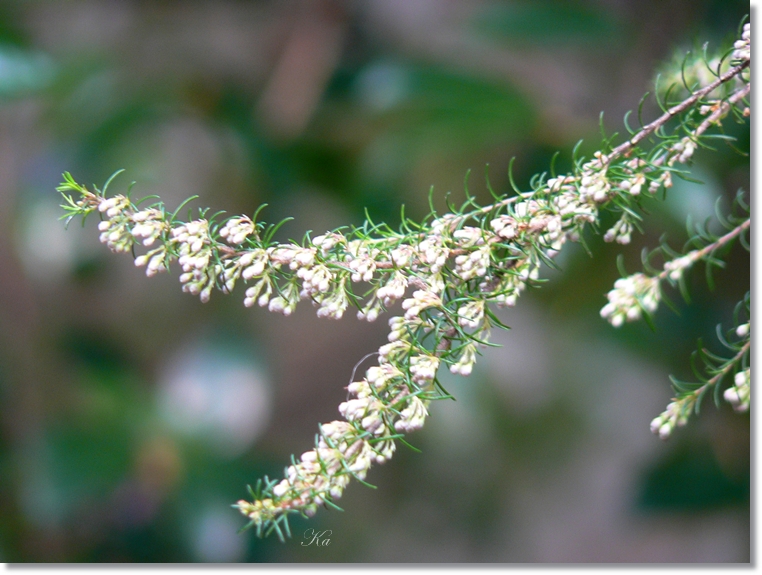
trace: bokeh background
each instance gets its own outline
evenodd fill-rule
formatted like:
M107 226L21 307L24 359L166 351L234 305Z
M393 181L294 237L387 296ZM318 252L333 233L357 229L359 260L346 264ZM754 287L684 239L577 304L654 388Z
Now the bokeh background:
M622 130L622 117L649 90L658 64L707 41L714 47L732 38L749 3L726 0L459 1L455 0L102 1L0 1L0 561L11 562L749 562L749 419L706 401L701 415L663 444L647 428L671 397L668 374L690 379L689 356L700 336L714 349L716 323L731 327L733 307L749 287L749 255L737 248L709 292L701 270L691 275L692 306L672 294L680 313L660 309L654 333L642 324L613 329L597 314L618 274L615 259L620 252L630 273L639 270L640 249L655 247L664 231L675 248L685 241L685 217L708 218L718 197L726 208L739 187L749 188L749 160L722 146L716 154L697 153L694 172L704 186L678 181L628 248L591 239L592 258L573 245L559 258L564 271L545 274L552 280L501 315L513 330L493 334L501 349L488 349L470 378L442 377L458 401L435 403L426 427L409 438L422 452L401 448L394 460L371 471L372 490L354 483L341 501L345 511L322 510L312 521L293 520L294 539L284 544L236 532L245 521L231 506L260 475L279 476L290 457L311 447L318 422L335 419L356 362L385 341L385 323L319 320L308 304L288 318L242 307L242 294L214 295L207 305L180 291L176 271L152 279L98 242L95 219L64 229L55 187L66 169L83 183L101 185L114 170L126 168L111 191L122 191L134 179L136 196L159 194L171 210L189 195L199 195L196 206L250 215L263 202L267 221L295 217L279 234L283 240L362 221L365 208L374 220L398 223L401 205L414 219L426 216L430 186L441 210L447 193L462 202L465 173L471 192L486 203L485 166L494 189L506 193L508 161L515 155L514 176L522 187L560 151L557 167L568 170L573 145L582 138L587 155L597 148L600 112L609 131ZM328 548L300 545L307 528L332 530ZM728 129L748 146L748 127Z

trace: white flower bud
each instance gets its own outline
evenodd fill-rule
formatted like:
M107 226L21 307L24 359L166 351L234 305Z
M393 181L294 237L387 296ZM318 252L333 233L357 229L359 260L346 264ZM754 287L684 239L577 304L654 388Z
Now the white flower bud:
M290 485L287 480L283 479L280 483L273 487L273 494L277 497L282 497L289 491Z
M725 400L732 404L737 405L741 401L739 396L738 391L735 387L730 387L725 390L724 395Z

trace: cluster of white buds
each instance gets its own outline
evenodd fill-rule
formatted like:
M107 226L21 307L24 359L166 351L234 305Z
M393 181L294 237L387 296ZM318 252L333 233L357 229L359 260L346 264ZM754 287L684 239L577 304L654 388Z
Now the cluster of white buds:
M469 302L459 307L457 312L458 316L458 322L460 326L468 328L475 329L481 326L484 320L485 302L483 299L478 299Z
M539 235L539 238L544 245L553 245L559 240L563 238L562 216L558 214L545 214L532 217L529 223L529 230L534 233Z
M243 243L249 235L254 234L254 225L250 218L246 216L237 217L229 219L223 227L219 231L219 235L233 245L239 245Z
M315 237L312 241L313 246L318 247L323 255L327 255L334 246L341 244L345 244L346 240L343 235L335 232L327 232L326 234Z
M389 280L376 291L376 296L388 307L396 301L404 296L408 286L408 279L402 271L395 270Z
M370 384L380 393L396 382L404 378L404 373L395 365L389 363L385 363L377 366L373 366L368 369L366 373L366 381Z
M378 298L372 298L372 300L356 313L358 320L364 320L370 322L374 322L379 316L383 310L381 302Z
M490 235L485 233L481 228L469 226L464 226L463 228L456 231L451 235L456 242L458 247L466 249L484 245L489 239Z
M640 318L644 310L650 313L656 310L661 297L658 278L645 275L641 273L636 273L631 276L617 280L614 285L614 289L608 292L607 297L609 301L600 311L600 315L615 327L619 327L626 321L634 321Z
M450 235L457 227L461 218L455 214L446 214L433 220L430 227L433 233L439 235Z
M394 317L389 320L390 332L388 338L390 342L379 349L379 366L368 370L366 379L374 388L388 397L388 404L396 407L401 403L405 404L398 412L394 427L397 432L406 433L421 428L428 414L426 407L428 401L409 393L407 381L404 375L403 363L408 358L407 369L414 384L423 391L430 390L441 361L437 355L418 349L414 351L411 339L420 328L430 326L430 322L422 319L419 313L424 309L442 306L442 300L430 291L416 290L411 298L404 300L403 306L407 311L405 317Z
M396 301L404 296L407 290L409 283L408 278L404 272L399 269L394 269L389 276L385 283L380 282L373 296L370 300L357 314L358 319L371 322L375 321L385 308L389 308ZM403 258L403 262L409 256L400 250L396 249L391 252L392 255L396 250Z
M472 251L469 253L456 256L455 261L455 272L464 282L477 277L484 277L487 273L490 263L492 254L490 245L485 244Z
M556 204L557 198L550 202L531 199L517 203L514 207L512 215L500 215L490 221L490 226L497 236L509 241L526 242L525 232L531 234L531 238L536 238L549 256L553 257L567 239L564 227L564 217L573 213L577 215L577 210L580 206L579 195L573 185L569 183L565 192L565 198L560 204ZM567 178L552 179L550 186L560 188ZM585 220L589 218L590 211L585 209ZM572 178L568 178L569 182L576 181ZM571 224L576 223L571 218Z
M264 307L268 305L273 290L272 281L268 276L264 276L256 283L245 291L244 306L250 307L257 303L260 307Z
M450 365L449 369L451 373L467 376L471 374L476 360L476 344L473 342L468 342L464 347L458 361Z
M241 277L247 281L252 279L261 277L264 273L269 262L269 254L268 250L257 248L246 252L237 260L238 266L241 271Z
M299 290L295 283L290 282L281 290L279 295L269 300L268 306L268 310L275 313L281 313L286 316L291 315L295 309L300 299ZM262 296L260 296L260 303L262 299Z
M346 280L343 277L339 282L335 289L328 294L322 294L315 297L315 301L319 306L317 313L317 317L324 317L338 319L342 317L348 306L349 302L344 285Z
M126 211L130 208L130 203L128 198L122 195L118 195L111 198L105 199L101 199L98 205L98 210L106 215L108 219L99 222L98 228L101 233L99 237L100 241L106 244L113 251L118 253L131 251L134 241L130 228L131 221Z
M735 411L740 412L744 412L749 410L750 402L750 367L735 374L734 381L734 385L725 390L724 395L725 400L729 402Z
M393 438L380 438L373 440L372 445L375 462L379 464L382 464L391 459L396 451L396 444Z
M422 387L433 381L439 366L440 360L438 357L431 355L417 355L410 358L410 371L413 381L417 384Z
M489 294L489 301L493 302L500 307L514 307L519 296L526 286L528 280L536 280L539 276L539 265L534 265L527 259L519 261L500 278L496 285L491 285L490 282L482 282L479 287L481 293Z
M318 447L318 455L322 455L319 449L331 446L338 451L348 471L360 479L365 479L367 472L371 465L373 458L373 450L368 442L358 437L355 429L348 422L334 421L327 424L321 424L321 436ZM342 491L349 479L345 474L333 473L332 478L333 487L340 487ZM340 494L331 490L331 496L337 499Z
M163 214L159 209L151 208L134 213L131 218L134 224L132 228L132 235L137 238L142 238L142 244L147 247L152 245L168 227Z
M297 275L302 281L302 291L300 295L305 298L327 293L331 287L331 282L334 278L333 273L323 264L317 264L311 267L302 267L297 271Z
M433 307L438 308L442 306L442 302L441 298L431 291L423 290L417 290L413 292L412 297L404 300L401 307L405 310L405 319L408 320L419 317L421 312L426 309Z
M455 272L464 282L477 277L483 277L487 274L491 258L491 241L494 235L477 227L467 226L455 231L452 235L459 248L465 250L472 250L455 257Z
M696 252L695 251L669 261L665 262L664 266L664 270L671 281L679 281L686 269L689 269L693 264L695 260L695 256Z
M242 275L251 277L257 277L264 272L265 266L268 260L273 271L285 266L296 273L296 278L302 279L302 288L298 289L296 279L290 280L277 296L271 299L273 283L267 274L246 292L245 305L253 305L255 299L260 306L267 306L270 311L291 315L300 299L309 297L318 308L318 316L322 317L341 318L348 305L343 279L335 282L335 276L327 266L316 259L318 247L303 247L292 244L271 247L266 250L267 260L262 256L252 262L251 267L244 271ZM320 236L322 246L331 245L332 237Z
M151 277L166 269L167 261L167 252L165 247L162 246L137 257L134 261L135 266L139 267L146 266L146 276Z
M691 410L695 402L695 396L688 396L684 399L680 400L675 400L668 404L666 410L661 414L652 420L650 427L651 431L656 434L663 440L667 440L676 426L684 426L687 422Z
M686 136L670 147L668 165L672 166L677 162L685 164L691 159L697 147L696 143L691 138Z
M627 217L624 216L616 222L614 226L605 233L603 238L605 242L610 242L615 241L620 244L625 245L630 243L631 239L631 235L633 228L632 224Z
M289 269L295 271L303 267L310 267L315 263L316 248L304 248L297 245L281 245L270 251L270 259L275 264L288 266Z
M655 194L659 189L662 186L667 189L673 186L671 172L667 170L662 172L660 176L650 181L648 190L650 194Z
M395 267L399 269L407 267L409 263L411 263L415 257L415 251L412 246L405 244L400 244L394 248L389 252L390 260Z
M417 268L425 267L427 272L432 275L437 274L445 265L449 256L449 249L444 244L444 238L442 234L438 232L433 232L418 244L417 248L419 265L415 266Z
M618 185L619 189L623 190L633 196L636 196L640 194L643 186L646 182L645 174L641 172L636 174L630 179L621 180Z
M147 247L153 245L169 227L161 210L150 208L135 213L130 217L133 224L131 234L137 238L142 238L142 244ZM159 247L137 257L134 262L137 267L146 266L146 276L151 277L166 269L169 259L166 247L163 243Z
M348 306L344 278L337 279L335 274L324 264L317 260L318 248L327 250L340 242L339 234L327 234L318 238L320 246L302 247L294 244L273 246L266 249L259 248L245 252L240 258L238 268L242 270L240 274L245 280L260 278L255 285L247 289L244 303L248 308L256 303L263 307L267 306L270 311L291 315L300 299L310 299L319 308L317 313L319 317L341 318ZM295 280L289 281L276 297L272 297L274 284L269 275L283 266L287 266L289 270L296 271L296 277L302 281L301 290L297 286Z
M407 319L403 317L396 316L390 318L388 322L390 328L390 332L387 337L389 342L394 342L400 340L405 340L409 339L414 331L423 325L423 320L419 317Z
M394 423L395 430L401 433L408 433L422 428L428 413L425 402L417 396L407 396L408 404L399 412L399 419Z
M490 221L490 226L498 236L509 241L514 239L518 235L519 229L516 219L508 215L501 215Z
M202 302L207 302L210 298L211 292L215 284L216 277L223 271L220 264L209 265L212 253L208 224L206 220L202 219L189 222L172 229L171 233L173 240L178 246L178 262L182 268L183 272L180 276L183 291L199 296Z
M592 201L599 203L605 202L608 198L611 190L611 185L607 177L608 159L605 155L598 151L594 155L595 159L590 161L583 165L582 170L581 177L579 181L579 191L580 197L583 202Z
M424 403L417 396L409 394L403 372L395 366L387 363L372 367L366 373L365 379L350 384L346 389L355 397L344 402L339 407L339 411L348 421L359 422L361 428L375 436L380 438L389 434L387 423L393 421L397 416L397 420L393 425L397 431L404 429L410 431L421 427L427 414ZM378 447L374 445L377 461L382 462L389 458L394 449L393 441L383 441ZM405 406L399 411L390 408L401 404Z
M180 275L180 280L183 285L182 290L193 295L198 295L202 303L208 302L217 277L223 270L219 264L214 265L203 269L193 269Z
M597 204L589 196L583 198L576 186L577 178L570 176L552 178L546 182L547 191L551 196L551 203L553 207L553 212L557 213L563 218L570 218L572 224L581 226L587 223L592 223L597 220L598 212Z
M341 414L349 422L358 421L363 429L374 435L379 436L387 434L388 431L384 423L384 414L386 407L381 400L371 395L370 386L366 381L352 383L348 386L348 390L355 393L357 397L346 401L340 404L338 409Z
M405 373L393 363L383 363L368 369L364 379L352 383L346 388L352 397L339 405L339 411L347 421L334 421L322 425L316 448L303 454L299 461L286 469L284 478L272 488L272 498L265 498L252 502L238 501L240 511L259 524L273 519L290 509L300 509L310 517L325 501L339 499L352 476L364 479L372 463L383 463L393 456L396 447L388 425L393 425L396 433L407 433L421 428L428 414L425 400L407 390ZM426 381L432 381L439 359L417 356L411 360L411 373L427 371ZM369 441L365 432L374 437Z
M375 459L374 451L370 443L363 439L358 438L344 449L340 447L340 451L347 469L351 474L361 480L365 479L367 472ZM346 477L340 484L343 489L350 477Z
M129 199L125 196L120 194L109 198L101 198L98 204L98 211L105 214L107 218L111 219L116 217L126 211L131 205Z
M368 387L372 386L376 394L385 398L385 404L375 412L365 416L361 424L363 428L379 437L390 433L385 423L393 421L394 428L398 431L403 428L412 430L416 424L420 428L423 424L423 419L418 419L416 414L420 413L419 405L422 401L416 396L410 395L406 381L406 377L400 368L390 363L382 363L378 366L371 367L366 373L365 381ZM376 451L376 460L381 463L390 457L395 448L393 440L388 440L373 446ZM396 412L396 406L404 404L402 411ZM424 419L427 414L424 405L423 412Z
M208 266L211 255L211 250L208 225L207 221L202 219L189 222L172 229L171 234L175 242L179 245L178 250L178 262L185 273L193 269L200 270Z
M98 227L101 232L99 238L101 242L106 244L113 252L127 252L131 250L133 245L133 239L130 234L128 225L130 221L125 218L113 218L115 219L104 220L98 223Z
M411 344L406 338L402 339L397 339L381 346L378 351L380 363L389 363L398 361L402 357L409 353L413 346Z
M743 28L741 39L736 41L734 44L734 51L732 57L734 61L750 61L750 23L746 23Z
M352 476L364 479L373 460L373 450L370 444L358 436L354 427L347 422L335 421L322 425L316 448L302 454L299 462L287 468L284 479L272 488L273 498L267 498L251 502L239 501L238 506L241 511L257 523L262 523L272 519L290 509L301 509L307 516L312 516L327 499L336 500L340 499Z
M372 279L376 269L376 259L378 256L378 250L369 248L366 242L359 240L355 240L348 243L347 258L347 267L352 270L351 279L354 283L362 281L368 282Z

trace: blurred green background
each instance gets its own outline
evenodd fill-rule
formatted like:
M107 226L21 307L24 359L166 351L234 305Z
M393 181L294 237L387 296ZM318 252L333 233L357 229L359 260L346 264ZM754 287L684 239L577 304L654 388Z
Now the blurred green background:
M307 304L288 318L242 307L242 292L204 304L180 291L175 271L148 280L128 257L111 254L97 239L96 220L64 230L55 187L66 169L83 183L101 185L115 169L126 168L112 192L136 180L135 196L159 194L171 210L193 193L199 206L248 215L266 201L265 220L295 217L280 233L283 240L363 221L363 211L395 225L402 204L414 219L425 216L430 185L440 210L448 193L461 202L466 171L471 191L486 203L485 166L494 189L506 193L509 158L522 188L560 152L558 169L569 169L572 146L583 137L585 154L595 150L600 110L610 131L621 130L624 112L636 108L659 63L709 40L712 47L732 39L749 3L724 0L468 1L445 0L169 1L5 1L0 1L0 556L1 562L749 562L749 418L706 402L700 417L663 444L647 428L671 397L668 374L690 378L689 356L700 336L713 346L716 323L730 328L733 307L749 287L749 255L737 248L710 293L700 270L691 277L692 306L672 294L681 314L659 310L655 334L642 324L613 329L597 315L617 275L615 256L623 252L628 271L637 271L642 247L654 248L665 231L673 248L683 245L685 216L710 217L715 200L749 186L749 161L722 146L716 154L697 153L694 173L705 185L677 182L666 203L655 205L645 231L626 248L592 240L593 259L573 245L559 258L564 271L500 316L514 329L493 335L502 348L487 350L470 378L442 377L458 401L435 403L426 427L409 438L423 453L401 448L393 461L370 471L376 491L354 483L341 501L345 512L322 510L312 521L293 520L294 539L285 544L235 532L245 521L230 505L246 495L245 485L265 474L278 477L291 456L311 448L318 422L334 420L357 361L385 341L385 323L319 320ZM300 545L305 529L331 529L331 544L320 548ZM749 128L728 128L748 147Z

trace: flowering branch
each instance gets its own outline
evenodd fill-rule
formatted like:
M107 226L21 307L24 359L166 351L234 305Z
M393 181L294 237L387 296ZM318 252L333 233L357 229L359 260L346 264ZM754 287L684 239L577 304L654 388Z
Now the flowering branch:
M607 295L609 303L601 309L600 315L615 327L619 327L626 321L634 321L640 319L643 311L650 314L656 311L661 297L661 282L667 280L674 285L683 280L684 273L698 261L711 258L714 253L750 229L750 218L747 218L726 234L700 249L691 251L681 256L665 262L663 270L652 277L640 272L616 281L613 289Z
M731 231L718 237L702 229L687 244L701 246L682 255L672 250L665 244L659 250L668 257L660 272L649 275L639 272L616 281L613 289L607 294L608 302L601 310L601 316L617 328L625 322L639 320L645 311L646 318L655 312L662 297L662 282L679 286L686 301L688 297L684 280L686 271L700 260L706 261L708 278L713 265L723 266L724 262L717 254L738 238L748 251L750 247L746 235L750 229L749 209L739 193L735 203L743 212L742 216L731 216L726 220L719 216L719 220ZM651 430L665 440L669 437L676 426L684 426L692 410L698 413L701 401L710 387L715 389L715 402L719 403L720 384L729 373L735 374L735 386L727 389L723 397L738 411L748 411L750 399L748 352L750 348L750 323L746 322L736 327L736 336L741 339L740 343L730 345L722 335L718 336L722 344L736 353L732 360L719 357L700 346L694 357L694 371L701 383L687 383L671 378L676 395L665 411L651 422ZM695 366L697 357L703 362L710 377L704 377ZM744 301L748 310L750 299L748 292ZM643 262L649 268L647 256Z
M553 258L568 241L580 242L587 227L597 230L603 210L622 214L617 223L604 235L604 240L627 243L641 216L643 201L672 186L672 175L683 173L676 165L688 163L696 148L710 138L709 127L720 127L727 114L744 104L750 88L745 72L750 64L749 50L737 45L729 68L706 86L694 86L691 95L613 149L607 140L591 160L575 159L574 171L563 176L535 176L531 191L495 198L493 205L481 206L469 195L460 210L439 217L433 212L422 224L405 219L398 230L369 223L348 231L336 230L299 242L278 243L273 239L280 225L269 225L247 216L236 216L220 222L200 211L198 217L185 223L158 202L143 209L127 195L106 196L106 188L89 190L66 173L60 187L68 219L99 213L100 240L115 252L130 252L141 246L148 249L134 260L150 277L167 269L174 260L181 266L181 288L207 302L215 288L229 294L238 282L246 283L243 305L267 307L270 311L290 315L300 300L311 301L320 317L340 319L352 303L359 319L374 321L400 299L405 314L390 318L388 342L378 349L378 362L347 387L349 398L338 407L343 419L322 424L313 448L292 461L282 480L261 479L251 491L252 500L236 504L260 536L274 532L282 539L289 534L287 518L291 512L312 516L321 505L334 506L353 477L363 483L372 464L390 460L404 435L423 427L431 400L449 397L436 376L443 363L453 374L470 375L480 349L488 344L492 326L503 327L491 306L513 306L526 286L536 285L542 264L553 266ZM691 264L729 241L731 237L705 253L691 255ZM651 135L657 142L647 149L640 145ZM638 298L638 307L650 308L645 296ZM743 40L748 48L750 26L746 25ZM666 125L676 118L679 126L669 132ZM720 98L706 99L721 89L726 90ZM617 310L606 317L619 317Z
M739 341L730 343L722 336L718 327L718 336L723 345L735 353L731 358L722 358L701 347L693 355L694 371L700 383L683 382L672 377L672 383L677 395L667 406L666 410L651 422L651 431L664 440L668 439L675 427L685 425L692 411L698 412L701 401L710 388L715 390L715 402L719 401L720 384L730 373L734 374L734 384L726 389L723 395L726 401L730 403L735 411L742 412L748 411L750 404L750 378L749 355L751 347L750 338L750 322L737 325L733 332ZM695 363L697 359L703 361L708 377L701 374ZM749 310L749 293L745 300L747 314Z

